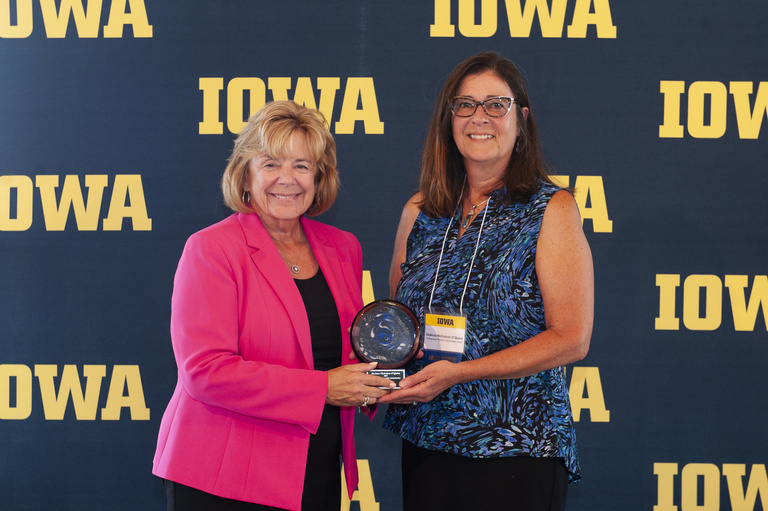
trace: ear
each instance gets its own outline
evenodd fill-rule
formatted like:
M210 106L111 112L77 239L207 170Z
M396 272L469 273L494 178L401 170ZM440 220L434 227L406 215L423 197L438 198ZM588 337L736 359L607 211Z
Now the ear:
M246 162L245 166L242 179L242 187L243 191L250 191L250 177L251 165L253 161L253 158L251 158Z
M524 107L521 109L523 117L527 122L527 120L529 113L529 109L528 107Z

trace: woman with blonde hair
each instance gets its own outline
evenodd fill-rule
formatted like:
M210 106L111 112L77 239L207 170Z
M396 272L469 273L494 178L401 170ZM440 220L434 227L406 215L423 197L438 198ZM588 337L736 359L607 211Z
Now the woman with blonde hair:
M171 337L178 368L178 383L162 421L152 472L165 480L169 510L340 509L342 460L350 496L358 484L353 432L355 406L369 409L393 382L367 373L375 364L354 363L347 331L362 305L362 253L354 235L306 218L323 212L334 202L339 184L334 141L320 112L287 101L269 103L253 115L237 139L222 181L225 203L236 213L189 237L177 269L172 300Z

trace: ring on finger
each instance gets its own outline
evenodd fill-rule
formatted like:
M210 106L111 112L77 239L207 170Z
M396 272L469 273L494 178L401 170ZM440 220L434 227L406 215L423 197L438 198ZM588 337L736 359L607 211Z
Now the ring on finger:
M361 406L363 407L367 407L369 402L369 396L364 396L364 401L362 405Z

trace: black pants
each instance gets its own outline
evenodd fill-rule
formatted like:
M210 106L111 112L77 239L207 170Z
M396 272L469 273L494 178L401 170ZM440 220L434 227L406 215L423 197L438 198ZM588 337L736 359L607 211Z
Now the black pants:
M419 448L403 440L402 455L403 500L405 511L448 511L485 510L534 511L561 511L565 509L568 483L568 473L562 458L507 457L503 458L471 458Z
M281 508L272 507L225 498L213 495L194 488L170 481L164 480L167 498L167 511L174 511L277 511Z

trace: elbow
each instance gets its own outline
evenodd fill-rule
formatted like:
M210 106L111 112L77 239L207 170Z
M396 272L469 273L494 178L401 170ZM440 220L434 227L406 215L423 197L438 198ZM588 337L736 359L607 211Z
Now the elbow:
M574 337L573 362L577 362L583 360L587 355L589 351L592 333L591 327L578 334Z
M224 390L221 381L221 376L222 372L227 372L227 367L232 361L225 357L219 354L206 354L191 357L180 365L179 377L184 387L191 397L202 402L208 402L211 396Z
M561 365L566 365L578 362L582 360L587 356L589 351L592 332L591 324L585 324L581 325L572 325L568 328L559 329L555 327L548 328L548 331L556 335L555 339L558 346L557 350L559 354Z
M577 345L574 353L574 358L573 362L578 362L582 360L587 356L589 349L590 343L590 339L588 338L581 342Z
M206 376L205 372L198 367L191 367L188 365L179 371L178 376L179 380L188 394L194 399L198 401L205 402L210 391L209 385L210 379Z

